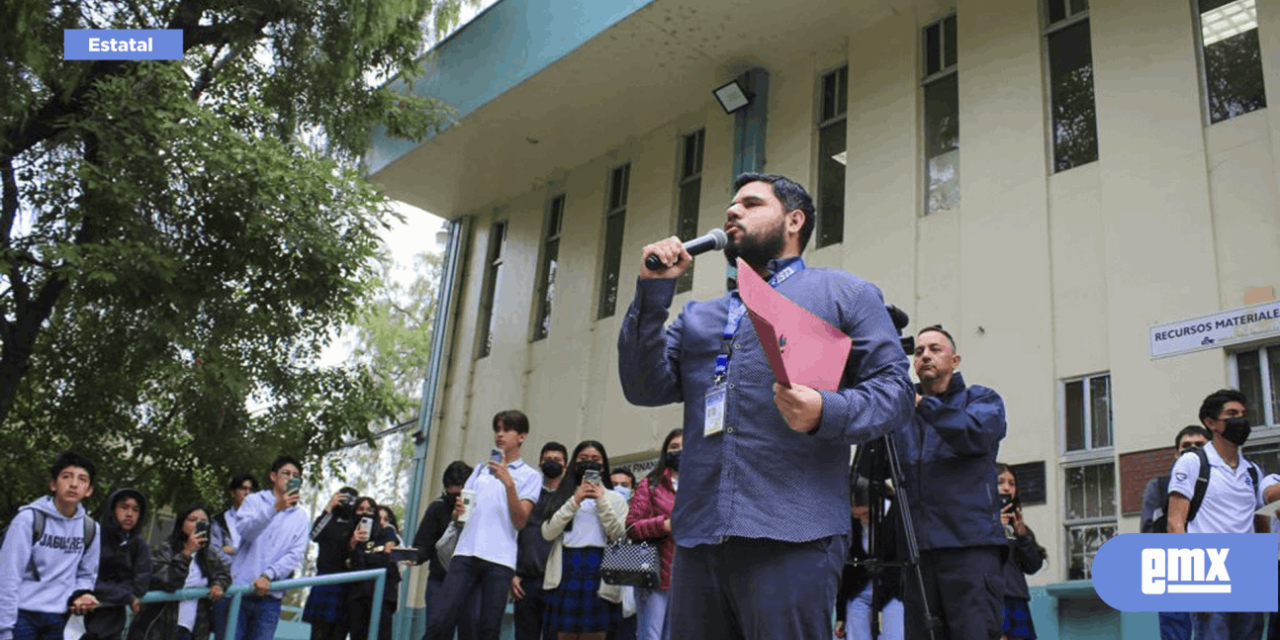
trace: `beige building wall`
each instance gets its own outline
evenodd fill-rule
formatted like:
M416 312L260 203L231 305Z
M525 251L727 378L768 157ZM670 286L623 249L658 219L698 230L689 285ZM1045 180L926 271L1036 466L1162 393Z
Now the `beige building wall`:
M1118 462L1118 454L1167 446L1176 428L1193 421L1202 396L1231 382L1229 355L1219 348L1152 361L1146 331L1154 324L1240 307L1247 290L1280 285L1280 215L1276 214L1280 133L1268 109L1207 127L1191 7L1185 0L1150 2L1094 0L1090 8L1100 161L1055 174L1051 172L1045 42L1038 3L1021 0L958 1L961 205L950 211L922 217L920 29L951 10L921 2L867 27L851 17L841 38L813 42L805 54L767 61L770 77L767 170L792 176L812 188L816 181L816 104L821 73L849 64L848 155L844 243L807 253L811 265L848 269L871 280L912 316L911 330L940 322L956 335L967 381L992 386L1006 398L1009 426L1000 459L1013 463L1045 460L1048 504L1026 508L1027 521L1051 553L1049 566L1030 580L1036 584L1064 580L1063 465L1079 457L1063 456L1062 379L1111 373L1115 447L1105 458ZM679 405L650 410L627 405L618 383L616 345L619 322L632 296L642 246L673 233L681 137L701 127L706 129L699 230L721 226L730 191L733 119L709 101L704 109L675 114L657 129L631 132L626 144L603 150L586 164L553 170L519 196L475 209L443 384L429 451L429 495L435 495L443 466L455 458L478 462L492 444L490 418L498 410L517 406L529 414L533 428L524 457L533 462L542 443L555 439L570 447L587 438L602 440L616 462L653 456L667 430L682 423ZM618 307L613 317L596 321L609 173L625 162L631 169ZM561 192L567 196L551 335L531 343L534 300L547 203ZM496 295L493 351L487 358L474 358L488 236L493 221L508 221L507 250ZM1280 7L1260 2L1264 66L1272 105L1280 103ZM721 295L725 265L714 255L698 259L693 293L676 296L673 314L687 301ZM1116 517L1122 532L1137 531L1137 518L1120 516ZM1280 430L1260 429L1254 439L1280 438ZM727 69L709 88L746 69Z

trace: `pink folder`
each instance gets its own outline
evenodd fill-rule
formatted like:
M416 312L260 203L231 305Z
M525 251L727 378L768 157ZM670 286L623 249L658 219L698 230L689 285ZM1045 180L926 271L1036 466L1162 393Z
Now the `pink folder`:
M851 349L851 338L824 320L789 300L763 280L758 274L739 258L738 263L738 289L778 383L789 388L793 382L815 389L833 391L837 390Z

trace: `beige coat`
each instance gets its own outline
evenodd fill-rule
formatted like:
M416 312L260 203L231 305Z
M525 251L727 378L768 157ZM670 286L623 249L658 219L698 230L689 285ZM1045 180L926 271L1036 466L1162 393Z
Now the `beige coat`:
M541 525L541 531L544 538L553 543L547 562L544 581L544 590L556 589L562 580L563 555L563 535L565 528L574 518L580 506L571 496L560 509ZM605 534L605 539L611 542L622 538L625 534L625 523L628 510L628 502L620 494L612 490L605 490L603 499L596 499L597 514ZM601 583L598 594L602 599L615 603L621 603L622 587Z

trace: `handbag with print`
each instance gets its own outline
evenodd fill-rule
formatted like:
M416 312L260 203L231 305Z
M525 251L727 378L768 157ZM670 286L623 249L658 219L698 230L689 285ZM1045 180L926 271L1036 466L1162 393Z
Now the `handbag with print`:
M646 541L634 542L625 534L618 540L610 543L605 547L600 567L601 580L607 584L618 586L630 586L656 590L660 583L660 563L658 546Z

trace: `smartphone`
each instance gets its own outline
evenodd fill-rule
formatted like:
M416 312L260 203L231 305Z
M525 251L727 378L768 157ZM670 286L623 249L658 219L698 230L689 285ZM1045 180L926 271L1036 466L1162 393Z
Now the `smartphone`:
M299 493L302 484L302 480L300 476L291 476L286 485L286 493Z
M602 485L602 480L601 471L594 469L589 469L584 472L583 482L598 485Z
M197 520L194 525L194 532L195 536L205 542L207 542L209 537L209 522L206 520Z
M371 536L372 532L373 522L373 518L370 516L365 516L360 519L359 528L363 530Z
M396 547L389 552L392 562L398 563L403 562L412 562L416 563L418 560L418 550L410 547Z
M504 456L502 450L496 447L491 449L491 455L490 460L496 464L500 464L504 461ZM492 476L495 472L491 469L489 471Z
M1013 496L1009 494L1000 494L1000 511L1003 513L1013 501Z

